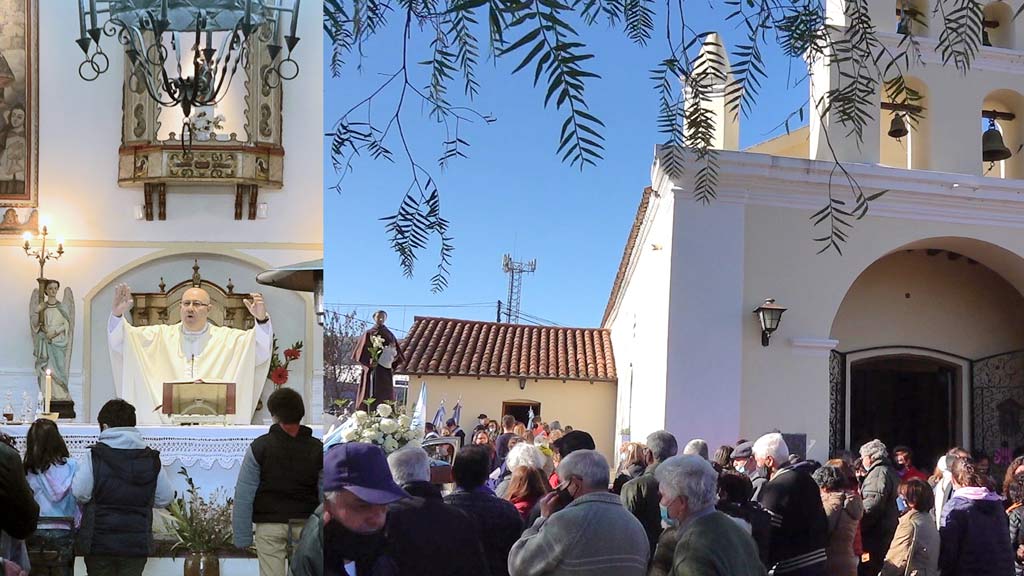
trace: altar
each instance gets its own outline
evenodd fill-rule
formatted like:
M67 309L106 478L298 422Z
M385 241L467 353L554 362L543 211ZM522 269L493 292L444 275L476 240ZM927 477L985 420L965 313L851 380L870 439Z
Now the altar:
M205 497L220 489L225 499L233 497L238 471L247 449L253 440L267 432L268 426L138 426L146 444L159 452L163 467L177 494L182 494L187 488L184 477L178 473L184 467ZM99 435L99 425L59 422L59 429L73 458L78 459L86 457L88 448L96 442ZM148 561L144 576L181 575L183 563L180 558L153 557ZM258 568L254 557L222 558L221 574L256 574ZM19 452L24 456L27 425L0 425L0 431L12 437ZM174 539L173 535L166 532L161 533L154 531L154 538L161 540ZM77 558L76 573L86 573L82 558ZM314 436L322 437L322 426L312 426ZM158 528L163 522L159 513L154 515L154 524Z
M176 492L183 493L187 487L183 476L177 473L184 467L205 495L219 488L225 490L228 496L232 496L238 471L247 448L255 438L267 432L269 426L137 426L147 445L160 453L161 462ZM96 443L100 431L98 425L59 422L59 429L73 458L78 459L85 457L89 447ZM3 425L0 430L13 438L20 453L24 454L27 425ZM312 426L314 436L321 437L321 426Z

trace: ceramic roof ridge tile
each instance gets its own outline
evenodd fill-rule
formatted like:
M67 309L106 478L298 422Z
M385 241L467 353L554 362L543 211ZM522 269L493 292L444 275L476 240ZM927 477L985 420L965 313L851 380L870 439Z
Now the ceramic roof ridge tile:
M614 382L616 378L610 331L602 328L569 328L557 326L537 326L436 317L417 317L402 344L407 361L398 371L407 374L431 374L462 376L604 381Z

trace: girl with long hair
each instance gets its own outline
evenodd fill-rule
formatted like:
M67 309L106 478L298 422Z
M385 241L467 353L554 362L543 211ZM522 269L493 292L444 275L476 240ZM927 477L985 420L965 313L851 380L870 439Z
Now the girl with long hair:
M512 503L526 522L538 501L547 493L547 487L541 472L536 468L525 466L517 466L513 471L505 499Z
M74 553L73 549L74 533L81 521L81 512L72 492L72 481L77 469L77 462L71 458L66 444L59 431L56 423L47 419L39 419L32 424L27 434L24 467L28 483L40 508L40 520L37 530L25 541L29 552L58 551L56 563L66 565L65 574L71 576L73 569Z

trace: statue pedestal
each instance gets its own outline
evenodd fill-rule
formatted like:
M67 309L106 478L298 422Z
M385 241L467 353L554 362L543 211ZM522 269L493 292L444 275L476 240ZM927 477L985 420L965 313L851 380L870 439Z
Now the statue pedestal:
M61 401L55 400L51 400L50 407L51 412L59 413L59 419L73 419L77 417L74 409L74 402L70 400Z

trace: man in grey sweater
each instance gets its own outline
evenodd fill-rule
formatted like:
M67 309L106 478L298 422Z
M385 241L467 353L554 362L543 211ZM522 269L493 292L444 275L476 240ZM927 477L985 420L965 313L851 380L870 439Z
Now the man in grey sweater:
M618 496L608 492L610 466L601 454L592 450L578 450L561 461L557 471L562 483L559 489L546 495L540 502L541 516L532 526L527 528L511 550L508 563L510 576L599 576L614 574L618 576L642 576L646 574L649 552L647 535L641 523L622 506Z

